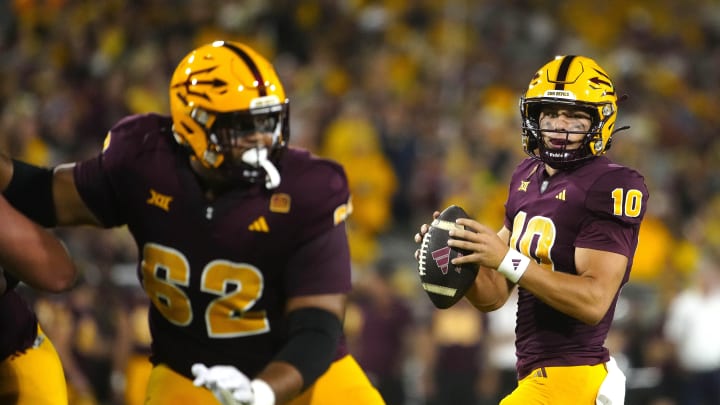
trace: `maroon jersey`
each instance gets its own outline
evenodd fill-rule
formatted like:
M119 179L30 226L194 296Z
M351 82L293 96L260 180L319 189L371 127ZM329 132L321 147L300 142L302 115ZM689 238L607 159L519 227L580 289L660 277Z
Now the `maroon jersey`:
M32 346L37 336L37 319L34 313L23 299L15 290L11 289L0 295L0 362L16 352L23 351Z
M179 373L191 378L191 364L201 362L208 365L231 364L252 377L270 361L287 339L284 312L287 298L300 295L347 293L350 289L349 251L343 222L349 210L349 192L343 168L335 163L314 157L308 152L291 148L285 151L277 165L282 177L281 185L273 190L245 185L226 191L210 202L190 167L188 152L173 139L170 117L151 114L127 117L111 129L101 155L76 165L75 182L85 203L106 227L126 225L136 241L140 255L138 275L152 303L149 316L152 338L152 362L166 364ZM337 357L347 353L342 344Z
M587 248L618 253L629 258L622 285L627 282L638 240L640 224L645 212L649 194L643 178L638 172L614 163L605 157L598 157L573 171L561 171L548 178L542 163L532 159L525 160L517 168L512 176L506 208L505 226L511 231L510 245L536 261L548 270L576 274L574 255L575 248ZM599 325L591 326L558 311L541 301L528 291L520 287L516 331L517 368L520 379L537 367L552 366L594 365L609 360L608 350L603 346L612 320L619 292Z

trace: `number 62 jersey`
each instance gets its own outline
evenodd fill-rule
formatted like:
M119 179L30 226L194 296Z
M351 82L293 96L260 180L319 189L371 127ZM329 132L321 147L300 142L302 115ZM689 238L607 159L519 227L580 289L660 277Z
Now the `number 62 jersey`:
M260 184L245 184L225 192L212 201L208 199L189 163L189 155L173 138L170 117L151 114L129 117L119 122L109 133L101 155L77 164L74 174L76 186L84 202L105 227L126 225L134 238L139 252L138 277L152 302L149 318L153 341L151 361L165 364L191 379L191 365L199 361L207 365L232 364L249 376L255 376L272 358L286 342L285 305L289 297L321 294L346 294L350 289L350 261L344 221L350 210L347 182L342 167L298 149L288 148L277 163L283 180L278 188L268 191ZM341 343L337 358L347 353Z
M606 157L600 156L573 170L560 171L548 178L541 162L528 158L518 166L512 176L506 208L505 226L511 231L510 245L543 266L546 270L577 274L574 258L576 248L584 248L613 252L627 257L628 261L622 285L628 280L638 240L640 225L646 210L649 194L643 178L637 171L614 163ZM608 350L603 347L614 313L619 291L606 314L598 325L589 325L556 310L541 301L525 289L519 288L516 337L517 363L518 373L521 379L536 367L590 365L606 362L609 358Z

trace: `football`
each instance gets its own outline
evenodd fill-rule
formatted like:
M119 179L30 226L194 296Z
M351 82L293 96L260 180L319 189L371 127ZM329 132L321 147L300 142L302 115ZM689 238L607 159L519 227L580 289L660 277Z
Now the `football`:
M442 211L438 217L430 225L428 232L424 235L421 243L418 264L418 272L422 287L428 295L434 306L440 309L449 308L460 300L471 286L478 272L478 267L474 265L468 265L456 266L452 264L451 260L463 254L462 250L451 248L446 244L449 237L449 230L454 227L462 230L462 226L456 224L455 220L459 218L469 218L468 214L460 206L452 205Z

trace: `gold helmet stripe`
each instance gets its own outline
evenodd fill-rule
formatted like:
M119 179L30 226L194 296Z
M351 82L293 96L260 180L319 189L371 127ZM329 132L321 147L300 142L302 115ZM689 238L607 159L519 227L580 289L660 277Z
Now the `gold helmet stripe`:
M231 50L239 56L245 63L257 82L257 89L261 97L267 95L267 90L265 84L265 82L259 69L253 60L245 51L238 47L228 42L224 42L223 46Z
M555 82L555 90L564 90L568 71L572 62L576 56L574 55L569 55L564 57L560 65Z

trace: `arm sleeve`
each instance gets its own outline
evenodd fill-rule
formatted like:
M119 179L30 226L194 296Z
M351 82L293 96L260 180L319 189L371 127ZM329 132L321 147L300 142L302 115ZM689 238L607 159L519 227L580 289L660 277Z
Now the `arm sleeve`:
M295 367L303 377L303 390L311 385L328 369L334 358L339 340L342 333L342 323L334 314L319 308L308 308L300 308L290 313L288 317L289 340L280 352L275 356L274 360L288 363Z

